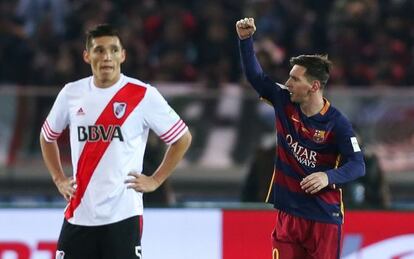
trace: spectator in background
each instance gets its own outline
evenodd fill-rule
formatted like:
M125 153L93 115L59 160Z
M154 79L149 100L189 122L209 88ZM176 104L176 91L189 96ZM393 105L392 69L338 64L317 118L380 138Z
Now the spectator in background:
M412 74L407 68L413 63L410 54L409 45L411 41L410 28L413 21L412 13L413 7L413 1L398 1L338 0L334 2L332 11L330 14L328 31L331 44L331 52L335 58L348 66L343 66L344 72L339 80L345 80L347 85L353 86L368 85L383 87L400 85L401 86L413 84L408 74Z
M192 81L196 79L197 72L194 66L197 56L197 51L193 41L193 36L197 26L196 20L193 14L185 9L178 3L164 2L160 9L160 12L146 18L144 22L146 33L150 36L147 36L148 45L151 46L149 54L149 62L153 72L154 80L161 81Z
M52 36L53 35L64 36L66 29L66 25L65 20L70 10L68 0L20 0L18 6L17 11L17 15L24 20L24 25L26 33L30 36L35 35L40 24L44 23L46 19L52 28L50 32Z
M16 14L17 2L10 0L3 1L0 1L0 84L3 83L27 84L30 80L31 70L31 63L34 49L32 49L30 38L24 28L24 21Z
M237 82L240 77L237 52L231 48L233 39L230 33L234 20L244 12L258 17L259 30L257 34L257 41L270 40L284 55L280 66L287 67L289 57L303 52L328 53L337 65L332 74L331 85L342 85L357 87L362 85L379 86L408 86L414 84L411 28L413 23L414 1L329 0L309 1L294 0L280 0L246 1L241 5L239 1L178 1L151 0L139 1L123 0L119 1L99 0L83 1L53 0L27 0L11 1L0 1L4 11L1 20L3 34L0 43L0 81L37 85L59 85L67 79L74 80L79 75L86 76L89 72L78 60L71 58L82 50L80 32L94 24L108 22L127 26L125 45L133 56L125 67L125 72L139 74L150 80L193 81L211 74L210 70L219 70L218 76L226 81ZM54 66L49 66L62 57L66 61Z
M244 180L241 195L241 202L265 202L268 195L268 191L272 183L272 178L274 170L275 165L276 153L276 148L274 139L271 140L272 145L263 145L256 149L246 177Z
M149 59L153 70L154 80L161 81L176 81L180 80L187 81L194 81L196 76L196 71L193 64L195 61L197 53L194 45L186 37L187 33L180 20L174 18L164 24L161 37L153 46L150 51L150 55Z
M364 208L385 209L390 208L391 197L390 194L389 185L384 172L381 167L378 159L375 154L365 154L364 158L366 166L366 175L363 177L344 185L344 201L348 208Z

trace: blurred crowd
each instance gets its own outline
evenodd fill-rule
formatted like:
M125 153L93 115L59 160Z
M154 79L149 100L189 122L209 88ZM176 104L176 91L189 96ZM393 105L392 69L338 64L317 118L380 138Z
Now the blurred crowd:
M148 81L190 82L207 80L213 78L216 83L237 82L242 78L240 67L234 23L244 16L255 17L258 30L255 35L258 55L265 69L274 79L283 82L286 78L290 56L306 53L328 53L334 64L330 85L355 87L362 86L414 86L414 49L412 42L414 38L414 1L406 0L211 0L180 0L176 1L160 0L87 0L0 0L0 84L15 83L22 85L59 85L90 74L90 68L83 63L81 56L84 46L84 34L87 29L98 23L111 23L120 29L127 54L127 60L123 67L123 73Z

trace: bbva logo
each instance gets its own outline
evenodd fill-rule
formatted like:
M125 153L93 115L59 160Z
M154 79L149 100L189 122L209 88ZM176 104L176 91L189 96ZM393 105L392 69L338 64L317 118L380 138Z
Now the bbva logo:
M123 143L124 139L121 129L122 128L118 125L110 125L105 127L104 125L90 125L88 126L78 126L77 130L78 136L78 141L82 142L87 141L91 142L102 141L107 142L111 141L116 138L118 138Z

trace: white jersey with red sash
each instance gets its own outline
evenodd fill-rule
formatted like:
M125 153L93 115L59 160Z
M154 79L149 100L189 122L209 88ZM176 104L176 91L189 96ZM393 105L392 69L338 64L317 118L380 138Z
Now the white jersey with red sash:
M127 178L127 174L132 171L141 172L144 153L150 128L167 144L172 144L182 136L188 129L185 124L155 88L136 79L121 75L120 80L114 85L104 89L94 86L93 77L85 78L68 84L61 90L42 128L42 133L45 139L50 142L55 141L66 127L69 126L73 174L77 184L75 197L71 199L65 211L65 218L72 224L89 226L109 224L137 215L142 215L143 209L142 194L127 188L124 182Z

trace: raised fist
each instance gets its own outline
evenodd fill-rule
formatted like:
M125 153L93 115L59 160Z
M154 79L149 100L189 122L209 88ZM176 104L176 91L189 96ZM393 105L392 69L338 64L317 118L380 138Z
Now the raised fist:
M253 18L245 18L236 22L236 29L238 36L241 40L248 38L252 36L256 30L256 27Z

